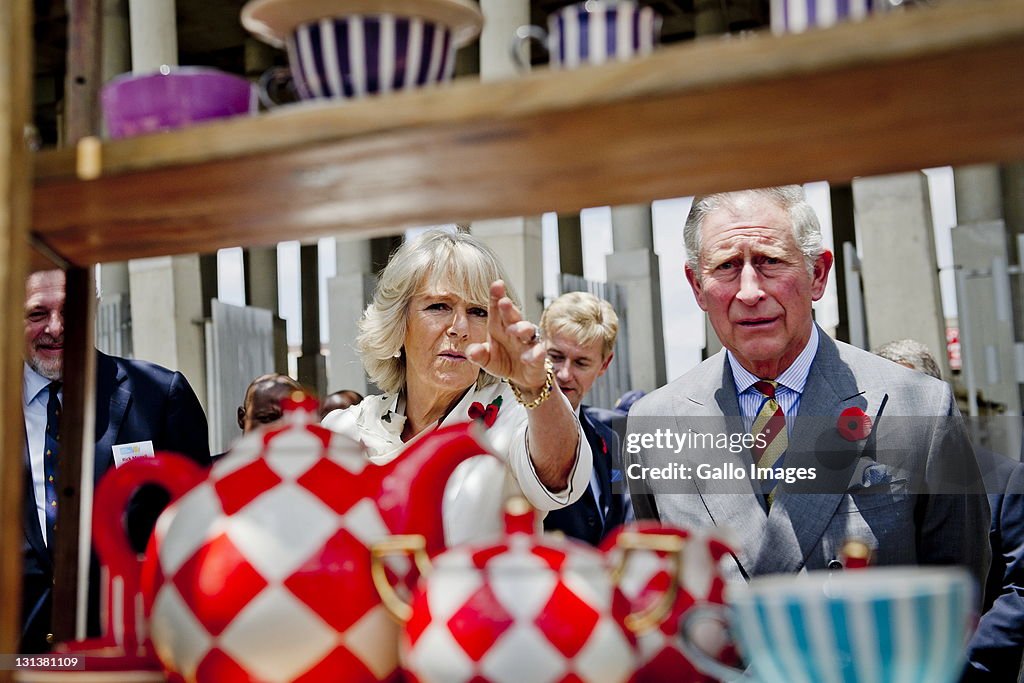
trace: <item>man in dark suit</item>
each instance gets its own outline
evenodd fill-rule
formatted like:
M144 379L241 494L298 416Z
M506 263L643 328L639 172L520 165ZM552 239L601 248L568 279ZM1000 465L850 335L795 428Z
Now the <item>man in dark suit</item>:
M23 573L21 653L32 653L48 651L53 639L49 636L52 605L53 562L50 549L54 536L56 499L54 485L60 458L59 425L62 399L65 280L63 272L56 270L32 273L26 283L23 407L26 427ZM149 363L118 358L97 352L96 376L95 457L94 484L109 470L129 459L165 450L181 453L206 466L210 461L206 418L198 399L182 374ZM163 491L142 489L138 497L138 511L129 524L135 546L140 548L158 511L167 502ZM94 561L90 578L89 635L98 634L98 575Z
M985 585L982 615L968 646L968 661L961 682L966 683L1017 681L1024 656L1024 464L986 448L975 447L991 509L990 542L992 553L992 562ZM875 354L909 368L941 380L941 370L925 344L909 339L887 342L874 350Z
M545 529L562 531L567 535L597 545L611 530L625 521L630 511L626 496L612 491L612 482L622 474L618 465L619 441L614 431L588 415L588 408L581 403L596 379L605 373L613 357L613 350L618 330L618 318L608 302L586 292L571 292L558 297L543 313L540 324L554 368L559 387L578 414L583 431L591 447L594 465L591 483L584 495L574 504L548 513L544 522Z
M629 484L655 494L659 519L685 528L720 527L731 529L737 553L724 569L731 580L760 575L842 567L845 541L864 540L879 565L963 565L982 583L989 567L989 508L966 429L947 384L889 363L867 352L832 340L813 323L812 302L823 296L833 256L822 243L817 217L798 186L709 195L695 199L683 230L687 252L686 277L725 349L678 379L642 398L630 410L624 453ZM639 518L641 500L634 496Z

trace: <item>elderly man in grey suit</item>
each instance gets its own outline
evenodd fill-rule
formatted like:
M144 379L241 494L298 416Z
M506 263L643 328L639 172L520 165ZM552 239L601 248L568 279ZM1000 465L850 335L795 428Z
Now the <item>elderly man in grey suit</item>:
M865 542L878 565L963 565L982 582L989 564L989 509L974 455L948 385L829 338L812 320L812 302L821 298L834 257L822 244L817 217L798 186L711 195L695 199L683 231L688 255L686 274L700 307L706 312L725 349L680 378L643 398L631 409L624 451L627 481L634 492L653 494L654 505L643 506L648 497L635 498L638 516L657 516L664 522L690 528L716 526L731 529L736 547L735 563L728 567L731 578L842 567L844 542L855 539Z

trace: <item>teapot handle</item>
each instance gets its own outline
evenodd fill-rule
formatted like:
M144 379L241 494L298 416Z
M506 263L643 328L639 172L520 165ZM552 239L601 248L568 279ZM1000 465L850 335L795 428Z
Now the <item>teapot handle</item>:
M661 624L669 614L677 599L685 540L679 536L633 532L623 532L616 537L616 547L622 550L621 558L612 573L613 582L618 586L623 576L630 556L636 550L657 551L669 553L670 571L670 584L664 592L653 604L642 610L630 613L625 620L625 626L634 633L641 634L651 630Z
M152 484L165 488L172 502L205 478L206 471L188 459L174 454L161 453L151 458L136 458L109 472L100 481L96 490L93 511L93 536L96 551L102 564L107 568L106 597L106 636L125 646L138 644L144 639L139 629L144 624L137 603L141 587L140 572L140 557L131 546L125 524L128 508L134 494L144 485Z
M738 668L723 664L697 644L693 637L692 633L698 621L712 619L728 625L728 610L724 606L712 603L694 605L681 618L679 633L679 645L686 657L702 672L726 683L733 683L741 681L753 681L752 676L747 672Z
M432 566L426 548L426 539L421 535L414 534L410 535L394 535L376 543L371 548L371 575L383 604L392 617L400 623L406 623L412 617L412 606L401 598L393 585L388 580L384 561L386 557L399 554L404 555L411 554L421 577L430 573Z

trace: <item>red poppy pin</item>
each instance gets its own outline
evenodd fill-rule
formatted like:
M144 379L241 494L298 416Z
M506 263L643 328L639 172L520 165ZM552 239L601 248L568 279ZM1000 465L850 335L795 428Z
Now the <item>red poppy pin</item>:
M481 402L473 402L468 410L468 415L470 419L482 421L485 427L489 428L493 425L497 418L498 412L502 402L502 397L498 396L490 403L485 407Z
M859 407L854 406L846 409L841 412L837 424L837 428L841 436L848 441L857 441L865 439L870 434L872 426L871 418Z

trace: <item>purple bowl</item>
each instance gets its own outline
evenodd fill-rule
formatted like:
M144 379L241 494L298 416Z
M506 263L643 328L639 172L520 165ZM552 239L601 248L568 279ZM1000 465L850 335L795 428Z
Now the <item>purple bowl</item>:
M210 68L194 67L174 68L162 67L160 72L143 75L123 74L111 80L101 89L101 104L109 136L114 139L183 127L200 121L246 114L252 110L252 86L246 79Z

